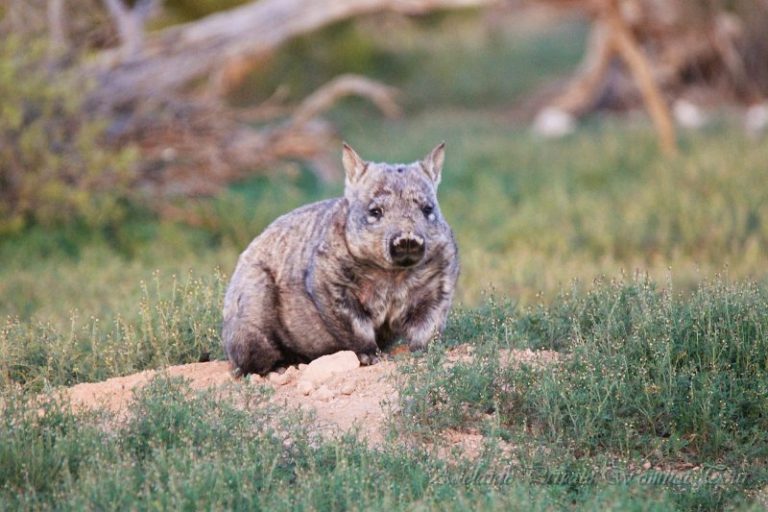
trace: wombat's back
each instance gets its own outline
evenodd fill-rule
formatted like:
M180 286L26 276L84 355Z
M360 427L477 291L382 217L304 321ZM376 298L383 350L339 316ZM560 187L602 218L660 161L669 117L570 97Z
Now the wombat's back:
M259 235L254 239L240 256L235 272L236 275L241 267L255 265L266 266L273 274L274 279L279 282L301 279L317 246L325 238L325 233L339 218L338 214L342 207L343 198L336 198L306 205L281 216L274 221Z

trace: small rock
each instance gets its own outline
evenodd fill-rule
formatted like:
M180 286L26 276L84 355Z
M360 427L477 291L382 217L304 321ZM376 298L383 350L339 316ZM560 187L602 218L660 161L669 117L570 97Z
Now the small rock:
M248 374L246 377L246 381L251 384L255 384L260 383L264 380L263 379L260 375L256 374Z
M557 108L551 107L546 107L538 113L533 122L532 130L535 134L545 138L561 138L574 132L576 127L576 120L573 115Z
M291 382L295 380L298 376L299 374L299 370L295 366L292 366L288 367L283 375L287 378L287 382Z
M335 374L348 372L359 367L360 363L356 354L351 351L341 351L334 354L323 356L311 362L304 371L302 378L310 381L317 385L325 383Z
M273 384L279 386L285 385L288 381L289 378L286 372L281 374L276 372L272 372L268 374L268 381Z
M166 162L171 162L176 159L178 154L175 148L171 147L165 147L161 152L161 158Z
M334 393L327 386L323 385L313 393L312 397L318 401L327 402L334 398Z
M642 466L644 470L648 470L651 469L652 465L649 461L646 461Z
M673 114L677 122L682 126L688 128L699 129L703 127L707 124L708 118L702 109L695 104L687 100L679 99L673 103Z
M350 395L355 391L356 387L355 383L353 382L347 382L342 385L342 386L340 390L342 394L346 395Z
M752 106L745 112L745 128L748 134L754 136L758 136L768 128L768 103L760 103Z
M314 390L314 386L312 382L307 380L302 380L298 382L297 389L301 394L306 396L310 394Z

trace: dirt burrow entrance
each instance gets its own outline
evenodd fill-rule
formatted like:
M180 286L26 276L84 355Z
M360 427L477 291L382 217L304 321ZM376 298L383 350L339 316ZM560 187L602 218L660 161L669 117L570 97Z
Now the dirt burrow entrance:
M157 371L145 371L128 376L112 378L102 382L78 384L63 391L75 409L104 407L115 413L128 413L134 392L159 375L183 378L193 390L214 389L225 390L228 386L265 384L275 389L269 402L287 407L297 407L314 414L316 427L320 433L336 434L357 429L362 437L375 446L383 440L383 424L387 415L397 407L398 397L394 375L398 364L396 360L388 358L373 366L361 367L355 354L347 350L319 358L306 365L290 366L281 373L273 372L264 377L252 375L239 379L233 378L230 365L226 360L173 366ZM513 350L502 353L502 363L548 364L558 359L559 353L547 351ZM462 345L449 350L447 360L451 363L471 358L472 346Z

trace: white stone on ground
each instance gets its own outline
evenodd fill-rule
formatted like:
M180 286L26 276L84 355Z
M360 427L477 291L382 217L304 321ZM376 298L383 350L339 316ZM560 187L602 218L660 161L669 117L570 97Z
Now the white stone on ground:
M345 382L342 386L340 390L342 394L346 395L350 395L355 392L356 386L354 382Z
M297 391L303 395L308 396L314 389L313 383L307 380L300 380L297 385Z
M333 399L334 395L333 391L326 386L322 385L312 394L312 398L318 401L327 402Z
M331 379L335 374L350 372L360 366L359 360L356 354L351 351L342 351L321 357L312 361L302 373L301 380L306 380L311 382L316 386L324 383Z
M758 136L768 128L768 103L760 103L751 106L747 110L744 117L745 127L748 134L754 136Z
M276 372L272 372L268 374L268 381L273 384L279 386L287 384L289 379L288 375L285 373L281 374Z
M557 108L551 107L546 107L537 114L533 122L532 131L537 135L547 138L561 138L574 132L576 127L576 120L573 115Z
M700 107L690 101L683 99L679 99L674 102L673 109L673 113L676 120L680 125L686 128L701 129L708 121L708 117Z

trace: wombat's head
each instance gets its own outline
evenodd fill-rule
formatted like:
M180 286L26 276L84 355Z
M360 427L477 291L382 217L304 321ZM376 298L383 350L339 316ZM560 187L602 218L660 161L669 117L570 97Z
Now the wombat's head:
M374 163L365 161L346 143L343 148L343 162L346 174L345 194L349 207L346 228L347 245L355 258L386 268L408 268L429 260L436 250L451 240L450 228L442 217L437 201L436 190L440 180L444 156L444 142L430 152L423 160L407 164Z

